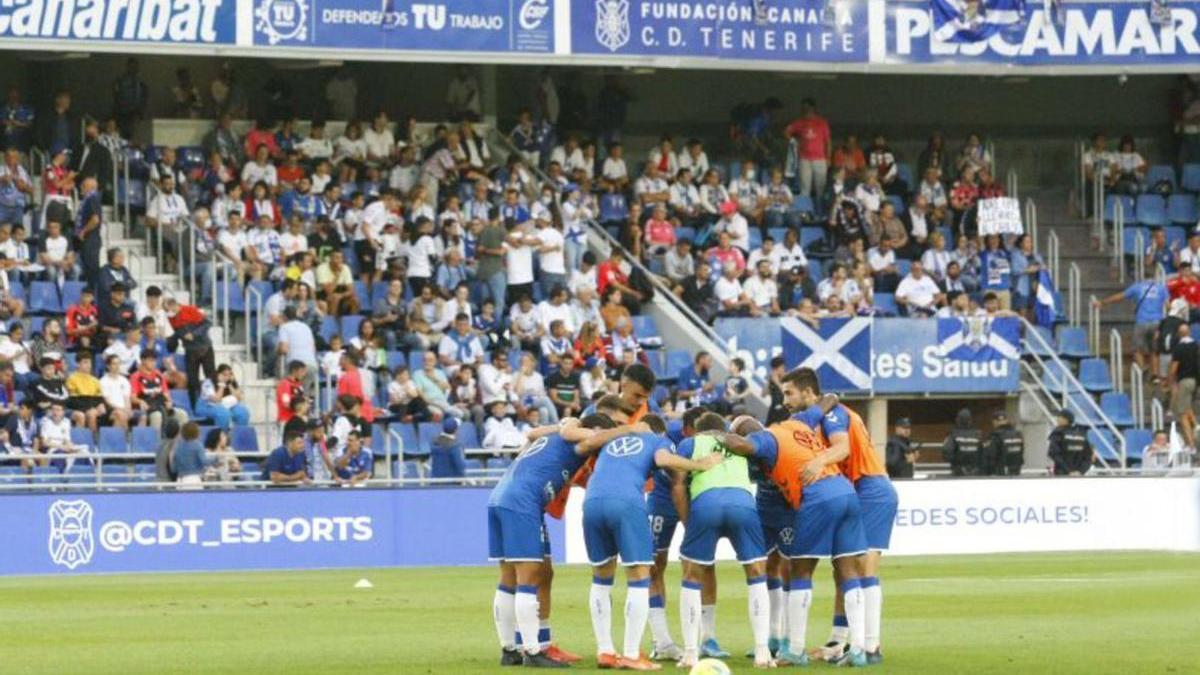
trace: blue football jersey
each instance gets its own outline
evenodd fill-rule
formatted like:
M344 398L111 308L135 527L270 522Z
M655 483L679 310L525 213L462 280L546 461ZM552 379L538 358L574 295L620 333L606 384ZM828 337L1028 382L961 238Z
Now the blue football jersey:
M844 404L838 404L820 419L820 427L826 439L830 438L834 433L846 433L849 431L850 421L849 415Z
M637 502L644 502L644 484L655 468L654 454L661 448L674 452L674 446L667 438L651 433L639 433L619 437L604 445L599 453L594 472L589 480L586 500L601 498L617 498Z
M567 442L559 433L553 433L530 444L513 462L493 490L488 501L488 506L502 506L508 509L541 512L582 465L586 457L576 454L574 444Z

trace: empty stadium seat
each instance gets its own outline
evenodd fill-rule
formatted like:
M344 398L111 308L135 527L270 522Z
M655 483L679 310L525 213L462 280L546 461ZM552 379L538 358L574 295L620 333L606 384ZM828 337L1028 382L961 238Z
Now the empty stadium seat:
M1135 422L1130 399L1128 395L1124 393L1111 391L1102 394L1100 401L1101 409L1113 424L1122 427L1132 426Z
M668 380L673 381L677 379L679 374L682 369L691 365L693 361L693 357L691 353L685 350L672 350L667 353L666 370Z
M1087 433L1087 437L1093 448L1099 456L1110 463L1116 462L1120 463L1120 449L1119 444L1112 432L1106 429L1090 429Z
M675 229L676 241L694 241L696 236L696 232L695 228L682 226Z
M25 471L20 466L0 465L0 485L24 484L29 482L29 478Z
M405 353L401 351L388 351L386 357L388 361L386 361L389 372L394 372L397 368L408 365ZM381 388L386 390L386 386Z
M390 423L388 427L388 435L386 441L391 448L393 456L400 454L407 456L420 454L419 441L414 426L409 423Z
M1059 356L1076 359L1088 358L1092 355L1087 343L1087 334L1085 329L1080 327L1063 327L1059 330L1057 346Z
M1147 228L1135 226L1127 226L1124 228L1123 245L1125 255L1131 257L1137 255L1141 255L1145 250L1151 240L1150 233Z
M1144 183L1146 189L1151 189L1160 182L1166 180L1174 191L1177 185L1175 172L1172 166L1164 164L1149 166Z
M90 429L86 428L72 428L70 437L72 444L86 446L90 452L95 449L95 440Z
M807 195L798 195L794 197L791 207L791 211L798 213L802 213L815 214L815 209L813 201L811 197ZM782 236L776 240L782 242Z
M259 452L259 448L258 437L255 429L250 426L233 426L230 432L230 446L235 452L242 453L255 453Z
M1113 389L1107 360L1098 358L1089 358L1081 361L1079 375L1080 382L1088 392L1097 393L1107 392Z
M45 484L49 485L56 484L61 484L63 481L63 475L57 467L51 466L34 466L30 480L33 484Z
M1194 194L1200 192L1200 164L1186 164L1182 166L1181 187L1186 191Z
M57 315L65 312L55 283L44 281L33 281L29 288L28 308L31 313L47 315Z
M1181 227L1171 226L1163 228L1167 234L1167 246L1176 249L1181 249L1187 245L1187 230Z
M418 425L417 431L418 439L418 444L416 450L412 452L406 451L405 456L416 455L428 456L431 454L434 441L442 432L442 424L439 422L426 422Z
M652 316L643 314L644 315L636 315L632 316L633 332L634 336L641 338L656 336L661 336L656 321Z
M361 311L369 314L372 306L371 301L371 294L366 282L360 281L354 281L354 294L359 303Z
M1135 203L1132 197L1125 195L1113 195L1111 194L1106 197L1104 211L1104 221L1112 223L1115 217L1115 206L1118 202L1122 205L1124 219L1127 224L1135 221Z
M171 390L170 393L173 405L187 413L189 418L198 423L200 418L196 418L192 408L191 402L187 391L183 390Z
M826 233L824 228L816 226L805 226L800 228L800 245L807 251L809 246L815 242L824 241Z
M64 309L78 303L83 289L86 285L86 282L80 281L65 281L61 290L62 305Z
M1095 407L1093 405L1094 401L1090 395L1084 392L1072 391L1067 394L1066 408L1074 413L1076 423L1086 426L1100 424L1101 421Z
M1159 194L1144 194L1137 197L1136 206L1136 219L1138 223L1151 227L1165 227L1169 222L1166 209L1166 200ZM1132 222L1130 214L1126 212L1126 223Z
M1140 462L1143 456L1144 448L1152 442L1153 438L1153 431L1146 429L1124 429L1122 432L1126 445L1127 459L1134 460Z
M469 449L478 449L481 445L478 435L478 430L473 422L468 421L460 424L456 437L458 441L462 446L464 450Z
M893 293L875 293L873 297L874 299L874 306L880 311L894 315L899 313L899 306Z
M897 178L905 183L908 187L910 191L916 190L918 186L914 179L914 173L912 165L905 163L896 163L897 174Z
M1027 334L1023 342L1024 353L1029 354L1033 354L1044 358L1053 357L1054 353L1055 340L1050 328L1043 326L1034 326L1033 330L1041 337L1041 341L1028 335Z
M337 319L331 316L324 316L319 331L320 336L327 344L333 336L339 333L339 327Z
M887 199L894 207L897 217L905 212L906 206L903 197L896 195L889 195Z
M768 235L777 243L782 243L786 235L788 228L784 227L773 227L768 229Z
M1059 395L1066 391L1069 385L1069 379L1065 373L1063 364L1059 361L1047 360L1042 375L1042 380L1047 390L1052 394Z
M246 308L245 304L244 289L241 284L236 281L217 280L216 285L214 303L214 307L216 311L224 311L227 305L231 313L245 312Z
M1198 218L1198 214L1195 195L1187 194L1173 194L1168 199L1167 211L1170 222L1178 225L1191 226L1195 225Z
M756 227L752 227L749 232L749 246L752 251L761 247L763 238L761 229Z
M346 315L341 317L341 321L340 325L342 338L345 342L349 342L350 339L358 335L359 328L364 319L362 315Z
M160 432L152 427L137 426L131 429L130 446L131 453L143 453L154 454L158 449L160 442Z
M129 447L126 436L125 430L117 427L100 427L98 449L100 453L111 454L122 453L126 452Z

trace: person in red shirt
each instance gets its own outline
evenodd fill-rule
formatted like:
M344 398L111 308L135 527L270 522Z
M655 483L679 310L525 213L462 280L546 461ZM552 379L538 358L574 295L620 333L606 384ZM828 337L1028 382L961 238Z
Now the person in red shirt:
M801 104L801 115L785 128L785 136L794 143L799 181L799 190L797 194L810 196L815 200L819 199L824 193L830 158L832 154L832 141L830 129L827 121L817 113L815 99L805 98Z
M293 416L292 404L295 400L301 398L308 398L304 386L304 382L307 376L307 367L302 361L291 361L288 365L288 375L277 384L276 391L277 419L282 424L286 424Z
M66 313L66 329L68 342L72 345L87 349L91 349L98 330L98 308L94 303L94 293L90 287L85 287L81 292L79 302L70 306Z
M173 298L168 298L163 305L174 333L168 342L168 349L172 351L182 344L185 355L187 386L189 399L194 407L198 396L202 380L200 374L202 368L205 378L212 379L216 376L215 356L208 333L211 323L203 311L194 305L183 305Z
M598 294L602 297L606 297L606 290L612 285L621 291L622 302L629 310L631 314L639 313L643 295L629 285L629 278L622 269L625 259L623 251L618 248L613 248L609 258L597 266L596 273Z
M341 375L338 381L336 392L338 397L348 395L360 402L360 416L368 423L372 423L374 419L374 411L370 401L364 392L361 375L359 371L356 355L349 350L343 353L340 362Z
M1182 298L1187 301L1190 307L1194 310L1200 307L1200 281L1190 266L1183 266L1178 274L1168 279L1166 286L1171 299Z
M244 139L244 151L246 157L254 157L259 146L266 146L272 159L280 157L280 149L276 140L275 134L269 123L261 121L255 121L254 126L247 134Z
M713 247L706 251L704 257L710 264L714 272L714 280L725 267L731 265L736 269L740 278L746 267L746 259L740 250L732 245L732 241L728 232L723 232L718 235L718 245Z
M144 423L157 429L161 429L165 419L171 419L180 426L188 421L188 416L185 412L176 408L170 395L170 386L166 378L156 367L157 355L152 349L141 353L138 370L130 376L131 398L135 411L142 414Z
M675 244L676 238L675 227L673 223L667 219L666 206L659 204L654 207L652 215L644 224L645 240L649 254L656 257L662 257Z

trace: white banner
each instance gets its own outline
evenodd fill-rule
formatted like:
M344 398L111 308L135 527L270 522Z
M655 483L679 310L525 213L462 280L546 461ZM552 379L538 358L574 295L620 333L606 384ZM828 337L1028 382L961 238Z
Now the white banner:
M1052 478L1043 479L1011 479L898 481L899 506L889 554L913 555L1104 550L1161 550L1200 551L1200 478ZM582 531L583 490L575 489L566 513L566 562L587 563ZM733 560L732 548L723 540L718 550L719 559ZM672 545L671 558L676 559L682 534L679 530Z
M980 235L999 234L1023 234L1022 215L1018 199L1011 197L999 197L979 200L977 214L978 227Z

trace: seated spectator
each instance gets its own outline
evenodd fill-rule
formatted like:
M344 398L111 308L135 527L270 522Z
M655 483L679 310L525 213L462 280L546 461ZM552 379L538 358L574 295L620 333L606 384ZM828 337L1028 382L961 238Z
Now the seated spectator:
M350 431L346 439L345 450L334 463L335 468L334 479L339 485L355 486L361 484L373 477L373 454L370 449L363 448L363 439L357 431Z
M119 337L121 333L136 330L137 326L136 310L134 306L126 300L126 287L124 283L118 282L110 286L108 303L100 306L98 312L100 333L103 338L102 344L106 345L111 341Z
M857 239L864 239L867 235L867 225L859 205L854 199L843 199L832 209L828 226L834 242L839 246L845 246Z
M712 356L708 352L700 351L694 356L693 363L681 369L678 375L676 387L676 396L679 401L683 401L690 407L709 404L719 399L721 395L711 378Z
M941 232L934 231L930 236L930 247L921 255L921 262L925 271L939 284L943 283L946 277L947 269L951 261L951 254L945 250L945 239Z
M752 315L757 311L750 299L744 291L741 283L738 278L739 271L734 266L727 266L722 269L721 277L715 282L714 293L719 305L718 316L732 317Z
M108 412L102 392L100 380L93 375L93 359L89 352L79 352L76 369L67 379L65 383L68 394L67 406L73 413L82 413L85 425L94 434L98 433L98 429L101 420L106 418Z
M857 314L868 314L873 313L875 282L873 273L867 261L857 261L852 267L849 276L849 281L853 282L860 292L860 296L857 302L847 302L847 309Z
M459 366L466 365L479 365L483 363L485 355L484 347L477 334L472 330L469 317L464 313L459 313L454 320L453 328L445 333L438 345L438 357L441 365L449 375L453 376Z
M537 360L530 352L522 352L520 366L513 376L511 387L514 405L519 418L525 419L529 410L536 410L541 424L558 424L558 412L547 392L544 379L537 369Z
M747 221L761 227L763 225L765 209L767 202L767 192L758 178L755 161L750 160L743 160L741 175L729 182L728 189L737 206L738 212L744 216Z
M979 289L981 265L976 242L964 235L959 235L956 240L956 247L951 253L951 263L957 263L959 269L958 273L963 285L969 293ZM950 276L949 266L947 276Z
M105 372L99 381L100 389L104 404L107 411L107 421L113 426L126 430L134 416L131 386L129 379L118 356L107 356L104 360Z
M692 171L688 168L681 168L675 176L675 180L670 187L670 198L669 202L672 216L676 218L682 225L690 227L701 226L703 213L700 203L700 194L694 182Z
M326 261L316 269L317 298L324 304L324 312L338 318L350 314L356 314L359 310L358 301L354 293L352 272L345 263L341 249L331 251Z
M34 413L35 407L31 400L25 399L16 408L16 414L10 415L4 431L7 437L7 452L21 457L20 463L23 471L31 471L36 463L41 452L41 443L39 423ZM44 459L39 462L44 466Z
M896 214L894 205L890 202L884 202L876 213L868 218L868 242L870 246L878 246L881 239L886 238L890 240L892 248L899 257L910 259L914 257L909 246L908 235L903 223Z
M910 187L899 177L896 159L884 136L877 133L874 137L868 158L868 165L876 174L881 186L887 195L906 196Z
M622 291L616 287L608 288L600 311L607 332L612 332L621 325L632 324L631 315L628 308L623 304Z
M39 430L39 442L38 449L44 455L68 455L63 467L64 472L70 470L77 456L88 454L88 449L86 445L77 445L71 440L72 420L66 414L66 407L63 401L56 400L50 405L48 414L41 419L38 426Z
M743 290L749 302L748 309L750 315L755 317L765 315L778 316L781 312L777 285L770 260L765 258L758 261L755 274L748 276L743 286Z
M850 305L857 305L862 296L862 292L857 283L850 279L845 266L835 263L831 268L826 278L817 285L817 297L820 303L825 305L829 297L838 297L841 302Z
M731 414L743 414L746 409L745 401L751 393L750 384L744 373L745 369L745 364L742 358L736 357L730 360L729 374L725 382L721 403L715 407L720 410L726 410Z
M336 401L338 413L330 432L330 440L333 447L331 454L332 459L336 460L344 451L350 433L355 432L364 437L369 437L372 423L363 416L363 408L361 399L351 394L338 394Z
M273 450L264 464L260 480L270 482L272 486L293 486L312 483L308 473L309 469L305 449L305 439L303 434L293 432L291 435L285 436L283 446Z
M575 359L561 359L556 370L546 377L544 383L551 401L555 406L559 418L574 417L581 413L583 399L580 392L581 382L580 374L575 370Z
M923 266L920 261L914 261L907 276L899 282L895 292L895 298L898 304L908 316L932 316L936 310L939 303L944 301L944 297L934 280L924 273Z
M444 415L451 415L462 418L466 416L462 410L452 405L448 397L451 391L451 385L444 372L437 366L438 362L437 356L433 352L425 351L423 358L422 369L413 373L413 381L420 392L422 398L428 406L432 420L436 421Z
M801 299L817 300L817 285L810 276L806 267L795 266L790 268L781 269L780 273L777 278L779 301L781 309L787 310L795 305Z
M919 257L927 247L929 237L936 222L931 223L928 217L928 202L922 195L915 195L908 207L900 217L909 240L909 248L913 259Z
M692 254L692 242L688 239L676 239L674 247L667 250L662 259L662 271L669 281L671 286L677 286L695 273L695 260Z
M542 339L540 345L540 356L549 369L557 368L562 361L573 361L575 357L570 333L562 319L552 321L546 334Z
M501 401L494 401L489 405L485 404L487 415L484 425L484 437L481 443L484 448L495 450L516 449L525 445L527 441L526 435L518 429L513 419L509 416L507 404Z
M62 404L66 409L69 396L64 379L55 360L47 358L38 361L39 367L39 376L31 385L27 392L27 396L34 402L39 418L47 414L54 403ZM72 412L71 416L78 426L83 426L84 418L82 413Z
M226 431L219 429L210 429L205 438L203 446L205 454L213 460L204 473L203 480L227 482L234 480L240 473L242 468L239 460L234 452L229 446L229 435Z
M135 410L140 413L142 424L162 430L167 422L167 430L176 429L188 421L188 415L182 410L176 408L170 394L170 386L165 377L155 366L157 355L153 352L143 352L140 357L138 370L130 376L131 400Z
M607 361L602 358L589 358L584 362L583 371L580 375L580 394L584 403L593 402L602 396L612 393L617 393L617 383L607 377Z
M772 277L779 273L784 254L782 249L776 246L774 238L769 235L763 238L761 246L750 253L747 263L747 270L756 273L757 267L760 262L765 261L769 263Z
M935 169L927 168L915 194L924 199L928 208L928 219L932 224L940 226L950 224L949 202L946 190L940 179L941 174Z
M536 351L545 332L541 314L538 306L534 305L531 297L527 294L521 296L518 302L511 309L509 319L509 329L512 341L519 344L524 350Z
M1151 233L1150 241L1143 252L1145 267L1152 269L1162 266L1165 273L1172 274L1176 271L1177 246L1168 245L1164 228L1155 228Z
M629 186L629 179L627 166L623 158L623 146L618 142L610 143L607 149L607 155L602 165L600 183L601 187L611 192L624 192Z
M743 251L735 247L730 232L724 231L718 235L718 245L709 249L705 254L705 258L709 265L714 278L721 276L725 268L732 268L736 272L735 276L739 276L745 271L746 259Z
M47 231L42 246L42 250L38 256L38 262L45 268L44 275L45 280L56 282L60 287L63 281L76 278L76 260L75 255L70 249L70 242L62 233L62 225L56 221L50 221L46 223Z
M665 176L675 176L680 168L673 146L672 138L668 135L663 135L660 139L658 145L649 151L647 159L648 164L654 166L658 174Z
M636 362L644 360L644 355L637 337L633 333L632 323L623 323L609 335L609 361L612 366L621 369Z
M969 170L977 172L983 168L991 166L992 160L991 156L982 142L979 133L970 133L956 160L956 168L961 175Z
M879 182L878 174L869 168L861 173L861 180L856 187L854 193L854 198L867 216L878 212L881 206L887 202L886 194Z
M1118 194L1125 194L1135 196L1143 191L1148 164L1145 160L1136 150L1132 136L1126 135L1121 138L1118 149L1113 158L1113 171L1116 176L1115 183L1112 187L1112 192Z
M981 288L985 291L992 292L996 294L1003 309L1011 309L1012 267L1011 256L1003 246L999 235L988 235L985 239L985 248L980 255L980 262L983 273Z
M662 258L669 251L676 241L675 225L667 219L667 209L661 204L655 206L651 216L643 226L647 255L653 258Z
M749 253L750 248L749 225L747 219L740 213L736 202L729 201L722 204L720 208L720 217L714 225L714 230L719 236L726 234L730 236L730 244L741 252L743 256Z
M196 416L211 419L214 426L228 430L231 425L244 426L249 424L250 411L242 402L242 394L234 377L232 368L227 364L220 364L213 377L205 379L201 386L195 409Z
M801 226L800 214L792 210L794 196L789 186L784 181L783 171L777 169L772 169L770 177L770 183L763 189L764 225L769 228L785 227L790 228L796 228Z
M866 157L855 134L849 134L842 143L835 148L832 157L831 170L843 169L850 174L858 174L867 167Z
M879 245L868 250L868 263L874 276L876 291L885 293L894 292L899 282L898 269L896 265L896 257L890 238L884 237L879 240Z
M677 165L680 170L689 169L693 178L698 179L706 173L710 167L708 158L701 140L691 137L685 144L683 150L677 154Z
M392 381L387 385L388 409L394 418L406 423L424 422L434 419L429 407L424 400L419 389L413 381L407 367L399 366L395 369Z
M721 214L721 205L730 201L730 193L721 182L720 174L715 170L711 169L704 174L699 188L700 206L703 216L702 221L706 224L715 223ZM709 243L706 237L698 236L696 245L701 246Z

